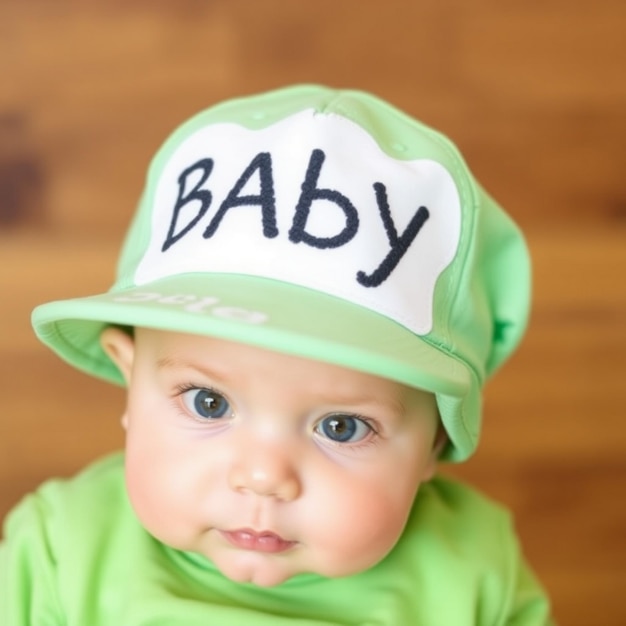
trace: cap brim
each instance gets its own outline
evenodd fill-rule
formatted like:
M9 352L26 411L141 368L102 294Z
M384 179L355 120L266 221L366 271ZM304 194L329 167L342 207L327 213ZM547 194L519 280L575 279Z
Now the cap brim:
M440 394L463 397L470 387L470 374L460 362L392 320L336 297L312 290L269 279L231 274L190 274L156 281L151 284L89 297L49 303L36 308L33 314L33 326L38 337L62 358L81 370L113 382L123 383L120 374L101 348L99 338L103 328L109 325L137 326L217 337L356 369Z

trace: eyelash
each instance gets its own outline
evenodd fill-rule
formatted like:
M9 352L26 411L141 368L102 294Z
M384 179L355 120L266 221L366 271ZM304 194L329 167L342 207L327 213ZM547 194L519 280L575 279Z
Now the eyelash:
M314 432L325 444L334 448L345 450L358 450L367 448L380 443L380 433L376 423L373 419L358 414L334 412L325 415L315 423ZM321 435L316 431L324 421L334 416L350 418L362 422L368 429L368 433L360 440L353 442L348 441L346 442L336 441L326 436ZM174 400L175 408L185 417L196 423L202 423L207 424L213 421L209 418L204 419L195 414L186 407L182 396L189 391L211 391L224 397L230 405L230 402L224 394L218 390L205 385L190 383L182 383L175 386ZM217 419L212 423L216 424L221 420Z
M183 397L184 394L189 391L206 391L213 392L220 395L227 401L229 405L231 404L227 397L223 393L218 390L206 385L190 383L182 383L175 386L175 392L173 396L175 408L185 417L196 423L202 423L207 424L213 421L209 418L204 419L198 415L194 414L185 404ZM214 424L220 421L219 419L215 419Z
M358 450L367 448L373 445L378 445L380 442L380 433L375 421L360 414L344 413L339 412L328 414L321 418L316 424L313 431L317 434L317 430L324 420L328 419L334 416L351 418L359 421L364 424L368 431L362 439L353 442L349 441L344 442L335 440L320 434L319 437L325 444L340 450Z

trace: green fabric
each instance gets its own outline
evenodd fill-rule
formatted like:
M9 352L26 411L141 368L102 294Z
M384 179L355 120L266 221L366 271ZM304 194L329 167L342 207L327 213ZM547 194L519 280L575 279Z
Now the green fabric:
M471 489L440 477L422 487L403 537L389 556L369 571L342 579L327 579L314 575L301 575L269 590L229 581L201 556L177 552L156 541L139 525L126 498L121 453L98 462L70 481L50 481L15 508L6 521L4 539L0 547L0 623L9 626L169 626L173 625L272 626L297 623L309 626L351 625L428 626L499 625L536 626L550 624L548 603L542 590L522 559L508 513Z

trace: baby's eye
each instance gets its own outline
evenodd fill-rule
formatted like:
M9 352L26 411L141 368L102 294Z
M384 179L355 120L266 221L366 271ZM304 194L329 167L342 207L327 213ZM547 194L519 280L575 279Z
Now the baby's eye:
M373 430L371 426L364 420L358 417L345 414L334 414L326 417L319 422L315 429L317 433L337 443L353 443L361 441L367 437Z
M191 413L205 420L211 420L220 418L231 415L231 408L227 399L220 393L214 390L202 388L194 388L183 392L181 396L185 406Z

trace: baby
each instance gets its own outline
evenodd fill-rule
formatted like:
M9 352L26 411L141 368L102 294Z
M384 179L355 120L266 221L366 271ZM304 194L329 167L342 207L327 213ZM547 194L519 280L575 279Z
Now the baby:
M527 248L516 226L476 182L455 147L442 136L369 94L310 86L299 86L215 105L184 124L166 142L152 162L139 208L125 241L115 284L107 294L43 305L33 313L35 333L61 357L82 370L127 387L125 451L100 460L70 480L47 482L8 515L0 548L0 623L7 626L308 625L464 626L550 624L548 600L522 557L508 512L467 486L436 476L438 460L463 461L473 453L480 433L482 385L517 346L527 322L530 276Z

